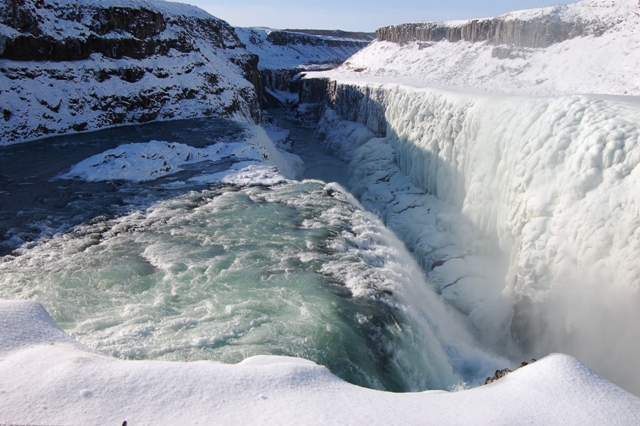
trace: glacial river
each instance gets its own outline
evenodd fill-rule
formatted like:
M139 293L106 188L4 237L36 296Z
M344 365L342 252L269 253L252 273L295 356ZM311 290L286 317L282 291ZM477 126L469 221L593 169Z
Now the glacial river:
M306 162L306 180L269 185L242 185L201 183L192 177L226 168L232 161L195 163L177 173L145 182L114 180L92 182L61 177L77 162L125 143L163 140L201 148L220 141L246 140L251 133L249 126L225 119L197 119L125 127L53 138L0 148L0 298L39 300L64 330L95 351L119 358L185 361L206 360L235 363L253 355L268 354L301 357L318 362L349 382L368 387L396 391L453 388L476 384L505 363L479 350L460 315L443 304L403 245L343 188L348 182L347 166L325 153L307 130L293 130L294 150Z

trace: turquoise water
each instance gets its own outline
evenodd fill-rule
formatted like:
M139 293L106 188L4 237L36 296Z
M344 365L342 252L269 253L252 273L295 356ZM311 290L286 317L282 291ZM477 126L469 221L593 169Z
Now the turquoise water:
M1 196L5 254L0 263L0 298L39 300L63 329L83 343L107 355L126 359L207 360L234 363L257 354L286 355L307 358L325 366L347 381L364 386L395 391L445 389L483 379L498 364L475 346L460 317L443 305L405 249L377 219L361 209L355 200L339 185L315 179L269 186L205 185L167 185L203 171L197 168L169 178L143 183L66 181L54 178L79 160L116 143L149 140L168 133L168 127L141 126L55 139L0 149L0 163L24 158L22 165L3 168L5 185ZM234 122L188 120L171 124L171 140L193 145L221 137L241 139L246 132ZM69 158L64 148L74 143L83 149ZM35 151L39 161L25 161Z

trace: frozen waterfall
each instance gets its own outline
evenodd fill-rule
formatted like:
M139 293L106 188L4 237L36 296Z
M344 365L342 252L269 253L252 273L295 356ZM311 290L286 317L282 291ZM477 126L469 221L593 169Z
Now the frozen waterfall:
M405 242L428 273L433 288L470 319L482 341L513 356L542 356L559 350L574 355L610 379L638 394L640 370L637 366L640 275L640 132L640 98L586 95L547 97L519 96L454 91L379 82L329 81L329 108L319 124L319 133L329 148L350 161L352 189L366 207L375 210Z

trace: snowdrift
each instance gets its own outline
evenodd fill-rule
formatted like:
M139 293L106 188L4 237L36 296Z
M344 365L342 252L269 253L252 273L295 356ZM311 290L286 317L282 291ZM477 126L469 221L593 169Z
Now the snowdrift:
M235 366L203 361L188 363L116 360L95 354L75 342L59 329L39 303L24 301L1 301L0 308L0 375L3 379L0 385L0 422L7 423L104 425L119 424L126 420L129 424L272 424L368 424L372 425L403 424L594 424L625 425L640 422L640 400L598 376L578 361L566 355L552 355L484 387L453 393L434 391L410 394L393 394L356 387L339 380L325 368L308 361L283 357L252 357Z

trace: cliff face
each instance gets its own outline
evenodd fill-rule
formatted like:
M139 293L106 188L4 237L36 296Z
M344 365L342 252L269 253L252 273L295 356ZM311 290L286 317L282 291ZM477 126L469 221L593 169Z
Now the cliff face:
M452 42L464 41L473 42L488 42L492 44L507 44L519 47L532 48L544 48L558 42L585 35L601 35L606 29L601 23L579 20L571 22L562 21L556 13L529 20L512 19L506 20L501 18L479 19L469 21L463 24L451 25L444 23L433 22L410 24L404 24L379 28L376 33L378 41L388 41L398 43L406 43L414 41L438 42L445 40Z
M3 144L31 139L46 135L162 119L183 118L207 115L240 116L249 121L260 121L260 109L257 94L261 88L256 56L247 52L231 27L226 23L194 7L161 2L145 2L134 0L113 0L102 2L59 0L0 0L0 81L2 118L0 122L0 139Z

